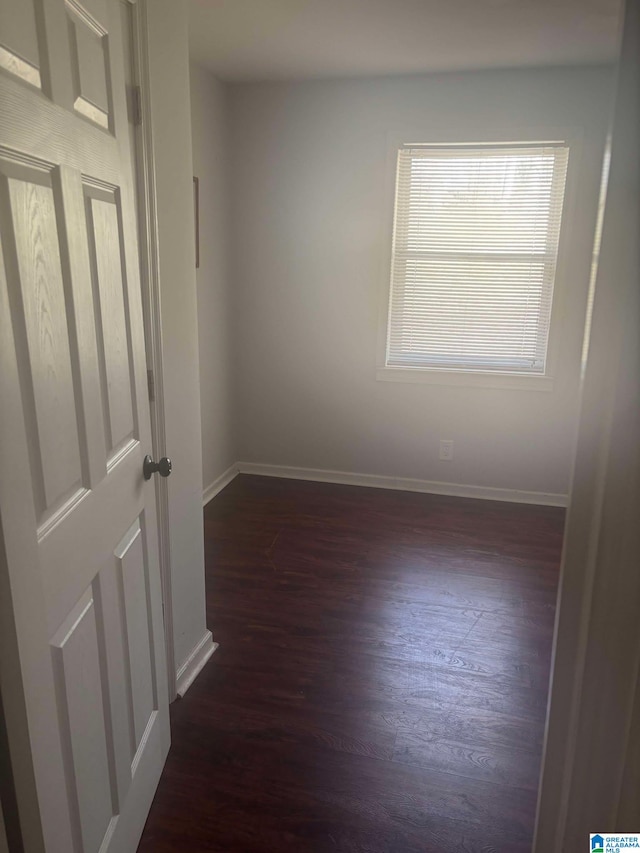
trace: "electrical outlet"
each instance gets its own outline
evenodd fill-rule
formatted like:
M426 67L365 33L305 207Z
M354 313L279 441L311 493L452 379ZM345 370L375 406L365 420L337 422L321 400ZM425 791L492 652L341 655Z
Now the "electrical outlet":
M454 444L453 440L440 439L439 448L439 460L450 461L453 459L453 448Z

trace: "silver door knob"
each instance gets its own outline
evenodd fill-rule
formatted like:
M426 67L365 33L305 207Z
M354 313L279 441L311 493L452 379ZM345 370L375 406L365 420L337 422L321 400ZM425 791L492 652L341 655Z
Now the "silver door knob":
M168 457L164 457L159 460L159 462L155 462L150 455L146 455L143 461L143 475L145 480L149 480L154 473L158 473L163 477L168 477L172 470L172 462Z

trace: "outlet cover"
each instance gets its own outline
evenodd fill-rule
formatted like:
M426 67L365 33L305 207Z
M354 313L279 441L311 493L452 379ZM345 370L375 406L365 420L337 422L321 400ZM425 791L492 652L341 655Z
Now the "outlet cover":
M453 459L453 448L454 444L453 440L441 439L439 449L439 460L450 461Z

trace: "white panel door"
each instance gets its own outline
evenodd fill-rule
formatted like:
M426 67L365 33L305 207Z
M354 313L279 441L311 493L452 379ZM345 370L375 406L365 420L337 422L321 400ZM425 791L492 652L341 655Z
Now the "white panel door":
M168 751L169 727L154 489L142 476L143 456L151 451L151 441L119 0L0 0L0 674L26 850L53 853L127 853L135 850Z

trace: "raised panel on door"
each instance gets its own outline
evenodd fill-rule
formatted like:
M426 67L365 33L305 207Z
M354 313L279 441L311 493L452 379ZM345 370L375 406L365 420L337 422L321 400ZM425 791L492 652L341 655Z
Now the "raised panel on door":
M74 108L77 113L106 129L112 126L111 88L108 59L108 33L106 28L107 14L103 3L98 1L81 3L76 0L66 0L66 4L69 32L70 58L74 96Z
M85 184L86 218L92 264L92 271L99 360L106 440L107 468L111 468L137 438L134 392L134 368L131 351L123 244L123 237L120 210L120 196L116 189L108 190Z
M13 324L17 340L23 408L30 449L31 477L39 535L43 535L55 519L86 493L82 438L78 427L77 360L70 330L71 295L63 274L56 207L50 169L24 167L9 160L0 160L0 229L4 249Z
M106 663L104 653L104 637L99 635L96 608L92 586L82 596L51 642L55 684L65 763L66 782L71 806L72 826L76 848L84 853L98 853L116 818L115 797L115 766L109 755L113 748L109 723L110 712L106 690Z
M0 68L37 88L41 88L40 57L37 29L38 25L39 5L35 0L24 0L12 8L5 4L0 4Z
M130 733L131 763L134 770L137 762L138 752L148 727L153 721L153 716L157 708L157 686L155 682L153 652L153 628L151 618L150 595L147 558L143 530L140 520L136 520L117 547L115 553L123 614L123 635L127 670L129 677L129 703L131 720Z

